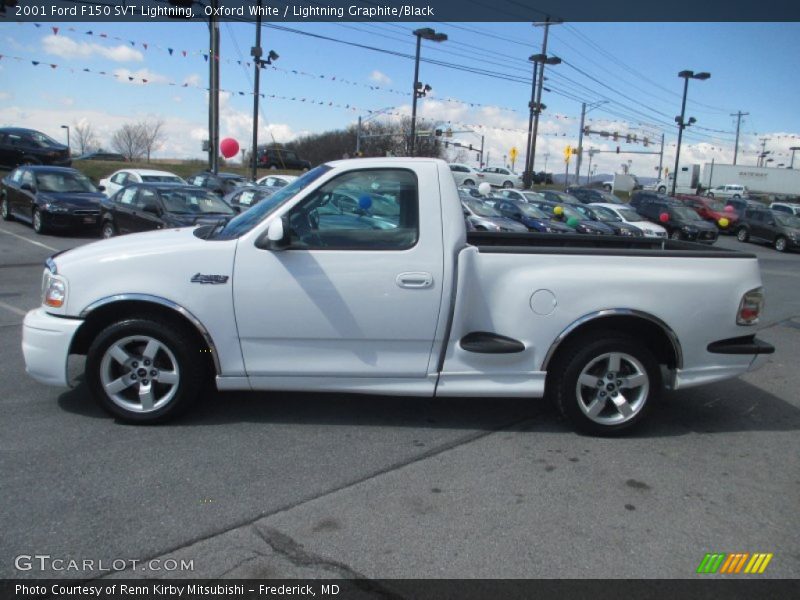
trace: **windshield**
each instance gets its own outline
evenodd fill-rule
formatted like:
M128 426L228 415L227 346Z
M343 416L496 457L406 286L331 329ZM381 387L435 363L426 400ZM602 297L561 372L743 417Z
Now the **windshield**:
M702 221L702 219L694 210L684 207L672 207L669 212L675 217L681 220L688 221Z
M618 222L622 220L618 215L608 208L596 206L592 206L591 209L595 216L598 221L607 222Z
M778 213L774 213L775 218L776 222L780 225L797 229L800 229L800 218L791 215Z
M154 183L168 183L185 184L185 181L180 178L176 176L168 175L142 175L141 177L143 182Z
M41 147L55 147L63 145L52 138L40 132L34 131L30 133L30 137Z
M547 199L541 194L534 192L527 191L522 193L524 197L525 197L527 201L532 202L539 202Z
M301 176L254 206L253 208L241 213L226 224L215 237L215 239L230 239L239 237L250 231L280 206L300 192L331 169L329 165L320 165Z
M467 199L463 200L463 202L467 206L470 211L476 215L486 217L498 217L502 215L499 212L485 203L479 200Z
M527 217L538 219L548 219L549 217L542 211L538 208L532 205L523 203L519 203L515 206Z
M606 192L597 190L596 192L600 195L604 202L618 204L622 204L622 202L616 195Z
M91 181L81 173L45 172L36 174L36 179L38 190L42 192L63 193L90 193L98 191Z
M708 208L714 211L719 212L724 212L724 205L721 201L715 200L706 200L706 204Z
M623 219L628 222L639 222L643 220L643 219L638 213L633 210L629 208L619 208L615 210L619 216Z
M161 189L160 194L165 208L169 213L182 214L220 214L229 215L234 214L233 209L214 194L203 190L187 189Z
M586 216L582 214L574 208L568 205L559 205L563 210L563 215L566 219L573 218L573 217L580 220L586 220ZM551 207L550 209L551 213L555 207Z

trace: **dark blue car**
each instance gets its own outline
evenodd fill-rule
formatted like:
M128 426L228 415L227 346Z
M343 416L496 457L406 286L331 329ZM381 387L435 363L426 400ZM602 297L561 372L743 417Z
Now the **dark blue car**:
M504 199L494 201L493 207L505 217L512 219L521 223L532 231L551 233L571 233L573 229L562 223L553 220L546 214L534 205L516 200Z
M84 175L75 169L62 167L28 165L19 167L7 175L0 186L0 210L3 220L9 221L14 219L30 223L36 233L41 234L58 229L62 230L72 228L95 228L99 225L100 203L105 197L102 191L102 186L98 188Z

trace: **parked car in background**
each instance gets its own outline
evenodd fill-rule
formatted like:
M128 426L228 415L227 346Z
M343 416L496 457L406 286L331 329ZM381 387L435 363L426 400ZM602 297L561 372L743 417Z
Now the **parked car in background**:
M485 201L479 199L466 197L462 195L461 202L465 219L477 231L527 232L528 228L523 224L504 216Z
M527 190L522 191L509 188L504 188L499 190L493 191L492 196L502 198L524 202L528 202L541 201L546 199L541 193L533 191Z
M269 175L256 180L256 185L268 187L275 189L281 188L296 180L298 176L290 175Z
M49 165L69 167L72 163L68 147L43 133L32 129L9 127L0 128L0 166L12 168L22 165Z
M594 222L600 222L612 228L615 235L631 237L643 237L643 233L641 229L627 223L613 211L607 209L602 207L597 204L588 205L584 204L577 204L573 207L585 217Z
M552 202L572 204L577 204L581 203L577 197L559 190L542 190L538 192L545 200Z
M260 168L297 170L304 171L311 168L311 163L307 160L300 158L294 150L276 147L258 147L258 154L257 163Z
M692 209L671 198L665 200L649 201L641 202L636 209L638 213L651 222L659 224L666 229L671 239L693 241L709 244L713 244L718 239L718 228L704 220Z
M276 190L281 188L264 186L245 186L235 189L223 198L224 202L229 205L237 212L242 212L257 204L266 198L274 194Z
M784 252L789 249L795 249L800 248L800 217L762 208L760 209L747 209L737 226L737 238L740 242L755 241L769 243L779 252Z
M110 197L124 187L136 183L168 183L185 185L187 182L175 174L167 171L154 170L148 169L123 169L115 172L108 177L100 180L99 184L105 188L106 195Z
M458 163L449 163L449 167L457 186L476 186L479 181L478 171L469 165Z
M605 223L594 221L577 211L574 205L565 203L545 201L533 202L532 204L540 209L557 222L561 222L577 233L600 235L614 235L614 229Z
M570 186L564 191L568 194L576 198L581 202L585 204L594 203L606 203L623 204L625 203L609 191L591 188Z
M766 208L766 205L756 201L742 198L732 198L724 201L725 203L724 210L727 212L733 211L740 220L747 209L754 209L756 210Z
M250 181L245 177L241 175L233 173L222 173L214 174L210 172L201 172L187 178L186 182L187 184L207 189L223 197L233 191L237 188L243 186L252 185Z
M712 198L719 198L723 199L732 198L738 199L747 197L749 194L748 188L745 186L737 184L726 184L724 185L720 185L710 189L706 192L706 196Z
M97 150L99 151L90 152L75 158L75 160L92 160L116 162L126 162L127 159L122 154Z
M736 225L739 219L738 213L731 209L726 210L724 204L719 200L712 198L694 195L686 195L678 194L674 199L693 209L702 218L717 225L720 231L726 233L733 233L737 230Z
M54 230L97 228L100 211L100 202L104 197L102 187L98 188L84 175L75 169L63 167L43 166L22 166L9 173L0 184L0 213L4 221L18 220L30 223L37 234L42 234Z
M610 210L619 217L626 223L635 227L643 232L644 237L667 239L668 235L666 229L660 225L647 220L629 206L609 203L609 204L596 203L591 205L592 208L601 207Z
M493 201L488 201L496 211L497 211L504 217L512 219L524 225L528 230L549 233L570 233L574 230L566 225L554 220L542 210L527 202L511 199L499 198Z
M522 180L521 176L507 168L501 167L487 167L477 172L479 180L478 183L486 182L490 183L493 187L514 188L522 188Z
M235 216L236 212L213 192L192 186L163 183L142 183L128 186L101 203L101 228L103 237L108 238L123 234L169 228L183 227L220 222Z
M774 211L783 213L795 216L800 216L800 204L796 203L778 202L774 202L770 204L769 208Z
M673 198L667 195L652 191L644 190L640 190L633 193L631 196L628 205L637 210L644 204L650 202L665 203L676 202Z

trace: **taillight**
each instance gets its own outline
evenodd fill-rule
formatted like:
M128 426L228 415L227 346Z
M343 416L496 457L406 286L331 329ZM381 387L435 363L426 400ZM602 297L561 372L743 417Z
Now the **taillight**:
M736 321L738 325L753 325L758 323L759 317L764 305L764 298L763 287L759 287L746 292L741 299L737 315Z

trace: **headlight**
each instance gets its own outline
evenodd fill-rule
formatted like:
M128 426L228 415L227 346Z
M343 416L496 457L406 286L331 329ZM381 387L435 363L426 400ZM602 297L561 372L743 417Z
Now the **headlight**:
M65 303L67 290L66 282L61 276L52 274L50 270L46 269L43 276L42 289L42 303L46 306L57 308L63 307Z
M680 229L684 232L687 233L697 233L697 231L695 228L688 226L684 226Z
M56 213L65 213L69 212L69 208L65 207L61 205L50 202L47 202L44 206L45 210L49 212Z
M621 228L619 232L620 235L625 236L632 236L633 234L632 230L625 228Z
M553 228L545 226L544 228L544 232L551 233L555 232L555 230Z

